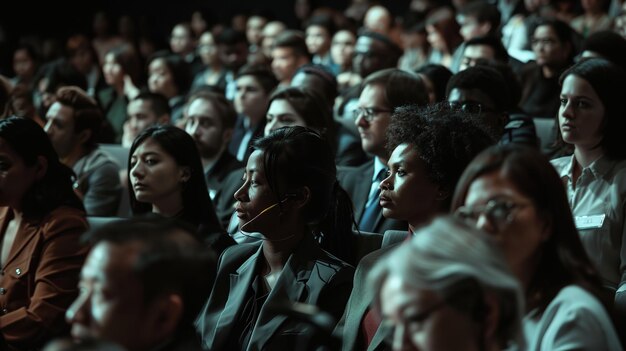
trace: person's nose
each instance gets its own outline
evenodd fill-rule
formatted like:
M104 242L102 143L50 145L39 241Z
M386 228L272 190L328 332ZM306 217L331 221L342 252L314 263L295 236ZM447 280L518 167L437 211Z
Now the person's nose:
M380 189L383 190L392 190L394 186L393 183L393 178L391 172L389 172L386 176L381 182L379 186Z
M487 216L487 215L483 213L478 218L476 222L476 227L479 229L491 234L495 234L497 232L496 228L492 222Z
M87 316L86 312L88 308L90 295L89 294L81 293L74 301L67 310L65 314L66 323L70 324L84 322Z
M131 178L142 179L144 175L143 167L142 162L138 161L132 167L130 172Z

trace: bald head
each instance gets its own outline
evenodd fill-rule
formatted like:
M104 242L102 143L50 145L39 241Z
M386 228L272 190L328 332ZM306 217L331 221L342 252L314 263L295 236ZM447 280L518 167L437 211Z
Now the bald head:
M383 6L378 5L370 8L367 12L364 19L364 27L371 31L373 31L384 35L388 35L391 27L392 22L392 18L390 12Z

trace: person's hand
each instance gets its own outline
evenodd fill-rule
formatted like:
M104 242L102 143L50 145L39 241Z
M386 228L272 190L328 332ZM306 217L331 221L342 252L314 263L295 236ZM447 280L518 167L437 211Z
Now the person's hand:
M139 95L140 90L136 87L132 81L132 80L129 75L124 75L124 93L127 97L130 100L134 99L137 95Z

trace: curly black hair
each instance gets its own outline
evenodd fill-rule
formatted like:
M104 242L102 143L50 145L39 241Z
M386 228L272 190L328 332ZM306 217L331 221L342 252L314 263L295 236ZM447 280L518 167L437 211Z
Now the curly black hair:
M465 168L476 155L496 142L483 126L469 115L457 109L450 108L447 103L442 103L421 108L415 105L404 106L396 109L392 116L392 120L387 130L387 148L390 154L399 144L408 144L413 146L418 152L430 180L440 186L451 194L454 190L457 182Z

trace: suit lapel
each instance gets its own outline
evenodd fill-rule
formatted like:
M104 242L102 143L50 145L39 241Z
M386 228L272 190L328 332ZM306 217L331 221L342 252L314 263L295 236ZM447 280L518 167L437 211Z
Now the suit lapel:
M318 248L312 236L307 235L301 242L298 247L290 257L285 265L275 286L270 293L260 312L255 328L250 340L250 346L247 350L256 350L256 345L262 350L270 338L276 334L281 326L287 318L285 315L276 313L272 311L272 304L281 304L293 302L302 302L302 297L310 277L312 268L314 264L311 259Z
M225 341L224 339L230 335L230 331L244 305L244 299L253 281L256 270L257 262L261 254L262 246L260 246L256 253L246 260L236 272L230 275L230 295L216 324L215 329L216 330L214 342L210 343L213 345L223 345ZM221 328L223 331L218 332Z
M3 272L5 270L8 264L15 260L28 244L31 241L37 236L38 231L38 227L36 223L30 222L26 219L23 219L18 229L18 235L16 235L8 256L7 259L2 268ZM1 218L0 229L5 230L8 223L10 214L9 213L10 209L8 207L2 210Z
M374 169L374 162L372 161L367 163L359 169L358 173L355 178L356 183L355 188L355 192L353 196L355 219L357 223L360 221L366 206L372 184L372 180Z

